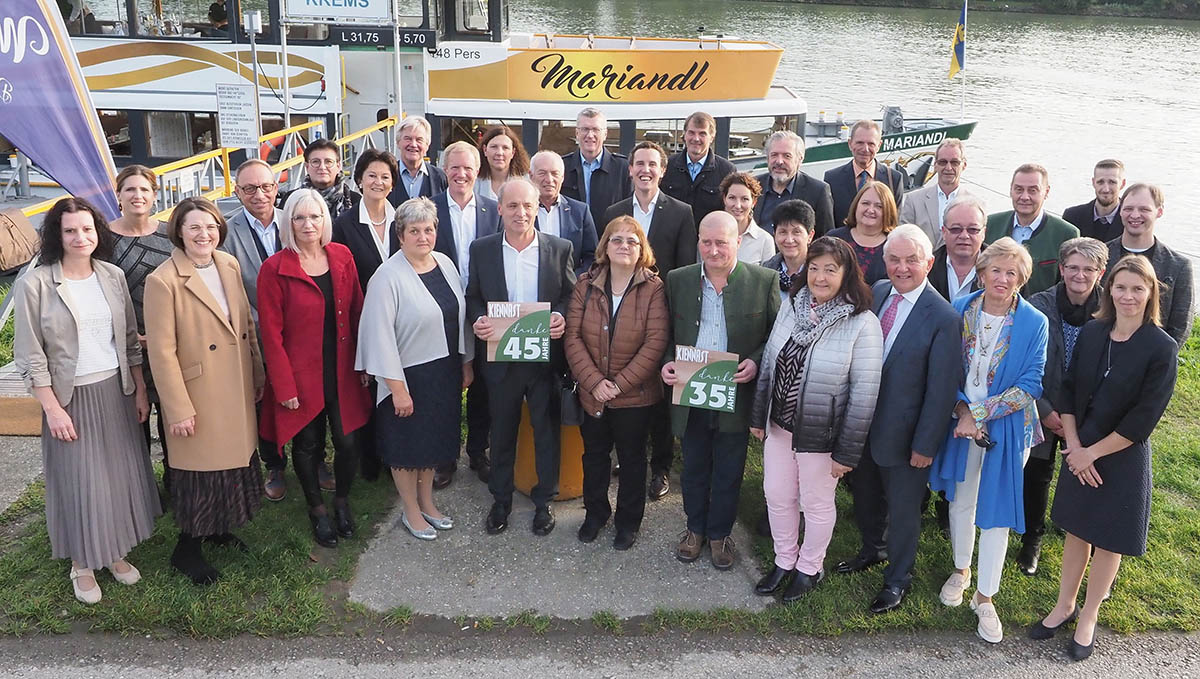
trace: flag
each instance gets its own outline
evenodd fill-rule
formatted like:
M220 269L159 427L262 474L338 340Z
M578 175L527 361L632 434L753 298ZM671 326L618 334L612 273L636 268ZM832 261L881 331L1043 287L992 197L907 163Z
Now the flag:
M948 77L952 79L965 65L965 49L967 10L967 0L964 0L962 11L957 24L952 44L952 51L951 60Z
M113 181L115 170L105 134L101 126L59 9L54 0L3 0L0 4L0 133L28 156L37 167L71 194L93 203L109 220L120 216Z

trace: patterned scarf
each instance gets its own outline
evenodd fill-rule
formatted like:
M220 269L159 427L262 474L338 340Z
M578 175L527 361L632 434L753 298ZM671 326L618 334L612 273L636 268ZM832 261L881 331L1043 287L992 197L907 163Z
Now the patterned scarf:
M837 296L822 304L816 304L808 287L801 288L790 301L795 311L795 322L791 336L792 340L802 348L807 348L826 329L838 321L851 315L854 310L853 305L846 303L842 297Z
M353 194L347 182L343 180L336 181L333 185L323 189L313 186L310 178L306 176L302 182L302 187L315 190L322 195L328 206L331 214L331 219L336 219L339 214L353 206Z

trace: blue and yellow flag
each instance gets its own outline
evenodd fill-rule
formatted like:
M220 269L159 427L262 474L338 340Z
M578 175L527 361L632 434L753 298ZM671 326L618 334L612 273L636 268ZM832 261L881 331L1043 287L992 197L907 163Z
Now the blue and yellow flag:
M951 62L948 77L952 79L965 65L965 47L967 12L967 0L964 0L962 11L957 24L952 44L952 49Z

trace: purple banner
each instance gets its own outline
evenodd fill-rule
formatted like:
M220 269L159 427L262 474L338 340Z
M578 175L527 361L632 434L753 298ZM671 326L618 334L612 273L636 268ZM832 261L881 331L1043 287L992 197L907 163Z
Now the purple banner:
M36 166L74 196L88 200L110 219L120 216L113 185L115 170L108 146L61 15L53 0L0 0L0 133L30 158Z

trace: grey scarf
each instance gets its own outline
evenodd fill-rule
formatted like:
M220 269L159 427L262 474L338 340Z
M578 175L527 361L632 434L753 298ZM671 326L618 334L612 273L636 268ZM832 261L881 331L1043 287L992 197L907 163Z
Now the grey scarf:
M795 322L791 336L792 340L803 348L807 348L824 330L853 313L854 307L839 295L822 304L815 305L809 288L806 286L801 288L790 301L795 312Z

